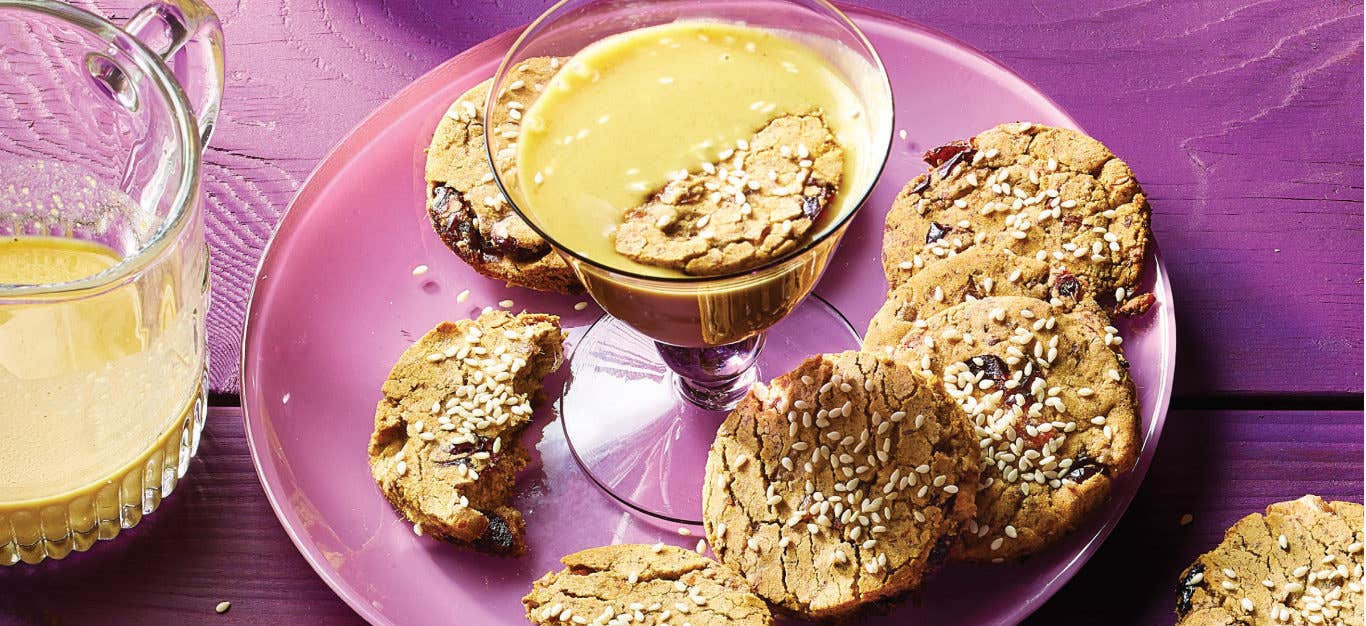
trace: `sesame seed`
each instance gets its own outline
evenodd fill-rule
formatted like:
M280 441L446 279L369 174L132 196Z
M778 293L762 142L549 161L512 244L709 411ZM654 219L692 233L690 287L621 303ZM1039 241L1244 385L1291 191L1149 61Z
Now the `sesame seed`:
M699 539L695 547L695 551L700 554L705 552L707 548L707 544L705 539Z
M682 536L689 536L693 533L691 530L685 527L680 527L677 529L677 533Z
M515 304L513 300L509 299L505 299L500 301L499 301L498 305L503 308L508 309L512 308Z
M1242 609L1247 612L1252 613L1254 610L1254 605L1251 599L1243 597L1240 602Z
M1185 526L1191 524L1194 518L1192 514L1186 513L1181 516L1179 523L1181 526Z
M228 612L231 608L231 602L226 601L222 601L217 604L214 609L217 614L224 614Z
M1281 534L1278 538L1278 545L1284 550L1289 550L1288 540L1285 535Z

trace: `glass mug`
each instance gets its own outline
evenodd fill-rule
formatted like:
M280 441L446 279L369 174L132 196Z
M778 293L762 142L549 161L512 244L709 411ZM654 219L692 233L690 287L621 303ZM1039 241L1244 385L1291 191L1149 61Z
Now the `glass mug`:
M213 130L223 86L222 31L215 14L198 0L156 0L134 15L123 28L89 12L49 0L0 0L0 565L64 558L135 525L173 491L197 448L205 416L205 314L208 302L208 256L200 207L201 150Z

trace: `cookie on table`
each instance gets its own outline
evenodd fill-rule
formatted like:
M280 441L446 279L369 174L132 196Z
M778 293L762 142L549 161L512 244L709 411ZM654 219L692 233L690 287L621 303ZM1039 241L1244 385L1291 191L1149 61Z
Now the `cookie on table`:
M1001 295L956 305L917 323L901 325L902 334L881 334L864 343L866 350L893 354L926 374L940 377L947 391L967 414L975 430L974 447L981 460L982 474L974 521L969 522L953 555L962 560L998 562L1037 553L1077 527L1108 497L1112 479L1135 465L1140 446L1136 392L1121 356L1114 328L1096 328L1094 320L1034 298Z
M1150 239L1150 207L1130 168L1099 142L1077 131L1022 122L1005 124L986 131L967 141L956 142L925 153L932 170L912 180L899 194L886 218L883 259L888 282L894 286L951 256L979 246L1003 247L1065 269L1086 281L1100 295L1107 294L1123 305L1136 290Z
M756 386L724 421L709 452L703 490L703 515L708 543L720 561L739 570L759 596L789 612L808 618L837 616L914 589L944 560L961 525L972 517L979 470L975 439L966 418L938 383L884 356L854 351L812 357L766 386Z
M890 290L886 301L870 322L865 341L875 345L889 343L887 337L904 335L908 325L963 302L993 296L1024 296L1043 300L1069 311L1085 308L1098 320L1099 327L1109 326L1109 322L1096 304L1084 282L1071 273L1030 257L1022 257L1007 249L981 246L944 260L908 278Z
M533 584L531 592L522 599L530 623L548 626L656 624L690 624L694 626L770 626L773 622L767 605L750 591L743 580L727 567L689 550L663 545L622 544L588 549L563 557L564 570L548 573Z
M437 126L427 153L425 176L427 183L427 211L435 230L447 246L482 275L514 285L545 291L577 293L583 290L572 270L547 242L513 211L495 182L488 158L484 136L484 109L491 81L485 81L464 94L452 104ZM519 121L511 117L513 109L530 105L538 93L535 87L555 74L558 63L546 57L524 60L512 72L525 86L504 94L495 115L497 133L515 133ZM515 158L515 149L503 149L495 156L504 170Z
M739 140L736 148L723 151L719 160L690 173L682 171L643 205L627 210L614 235L616 251L640 263L679 270L689 275L714 275L751 268L795 249L837 194L843 173L845 155L819 113L779 115L748 140Z
M423 534L491 553L518 555L524 551L524 523L520 512L510 505L517 474L529 460L519 438L532 417L532 402L537 399L542 379L561 366L564 335L555 316L536 314L515 315L495 309L474 320L441 323L404 352L384 382L369 446L370 471L387 499Z
M1205 626L1239 624L1341 624L1361 626L1366 605L1363 599L1363 506L1352 502L1326 502L1317 496L1307 495L1297 500L1269 505L1265 514L1249 514L1227 531L1223 543L1200 557L1180 577L1177 606L1178 624L1185 626Z

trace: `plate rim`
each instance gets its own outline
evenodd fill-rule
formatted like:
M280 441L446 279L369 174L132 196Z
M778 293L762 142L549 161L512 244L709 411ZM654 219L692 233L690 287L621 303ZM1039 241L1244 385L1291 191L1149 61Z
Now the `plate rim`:
M255 351L250 351L253 323L258 315L257 289L263 281L262 273L274 253L277 238L296 207L329 186L338 155L355 147L364 131L378 120L383 109L425 96L418 87L432 75L514 39L526 26L521 24L475 44L419 75L365 116L330 148L300 185L275 224L254 270L243 321L238 364L240 376L239 403L247 445L256 477L277 520L300 555L338 598L369 624L394 624L371 604L361 601L360 592L340 577L338 569L322 566L325 561L313 543L298 535L293 512L275 492L266 474L279 475L274 462L266 462L256 430L249 399L256 384L248 364ZM1009 623L1017 623L1030 615L1065 586L1093 556L1125 516L1144 480L1157 450L1145 457L1141 450L1158 445L1169 409L1174 380L1177 339L1170 274L1165 270L1157 241L1150 235L1148 253L1153 267L1144 269L1162 279L1158 285L1161 294L1158 327L1169 327L1171 332L1161 332L1162 342L1167 345L1153 418L1142 438L1138 462L1125 477L1138 483L1121 503L1119 515L1099 528L1057 575L1045 582L1029 599L1004 616ZM1038 85L976 47L942 31L884 11L837 2L836 6L851 17L859 16L917 32L946 43L1025 85L1076 129L1084 130L1081 124Z

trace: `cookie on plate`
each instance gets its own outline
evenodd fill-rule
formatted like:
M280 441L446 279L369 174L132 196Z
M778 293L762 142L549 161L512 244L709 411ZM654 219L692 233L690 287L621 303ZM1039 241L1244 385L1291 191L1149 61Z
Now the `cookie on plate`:
M620 626L632 624L690 624L694 626L767 626L773 623L768 607L748 589L744 581L726 566L686 549L663 545L622 544L588 549L563 557L564 570L548 573L533 584L531 592L523 598L527 619L534 624L553 626L586 624Z
M912 276L890 290L886 301L870 322L864 341L874 345L890 343L886 336L902 336L907 330L906 325L931 316L952 306L968 301L991 296L1024 296L1045 300L1065 310L1087 309L1097 318L1100 327L1108 326L1109 322L1094 301L1083 281L1066 270L1056 268L1030 257L1022 257L1007 249L981 246L944 260Z
M1130 469L1136 462L1140 446L1135 389L1119 352L1114 328L1097 329L1093 320L1032 297L990 297L957 305L919 322L901 325L901 335L883 334L864 344L867 350L891 353L929 375L938 376L972 422L983 471L974 520L969 522L953 555L964 560L998 562L1039 552L1078 526L1108 497L1112 478Z
M689 275L712 275L747 269L794 250L838 192L844 168L844 154L820 113L782 115L772 120L752 137L721 153L721 159L692 172L681 172L643 205L627 210L614 235L616 251L640 263L679 270Z
M384 382L369 446L370 471L387 499L422 533L487 552L516 555L524 551L524 523L520 512L509 504L517 473L527 464L527 453L519 438L530 420L542 379L561 366L564 335L555 316L536 314L515 315L495 309L474 320L441 323L404 352Z
M1363 601L1363 506L1352 502L1326 502L1317 496L1307 495L1297 500L1271 504L1264 515L1254 513L1240 520L1226 532L1224 541L1212 551L1202 555L1182 573L1178 586L1177 615L1181 626L1205 626L1239 624L1341 624L1361 626L1366 605Z
M888 282L893 286L951 256L979 246L1003 247L1065 269L1086 281L1098 293L1125 303L1138 285L1149 242L1150 207L1130 168L1099 142L1077 131L1022 122L1001 125L967 140L936 148L925 155L933 170L914 179L899 194L886 218L883 259Z
M965 416L944 392L941 384L883 356L853 351L812 357L766 386L755 386L723 423L709 453L703 490L703 514L708 542L720 561L737 568L761 597L789 612L811 619L849 614L858 607L913 590L945 558L960 526L973 515L978 473L976 443Z
M579 281L560 255L512 210L494 180L484 141L484 109L491 81L485 81L464 94L452 104L437 126L427 153L425 176L427 183L427 211L435 230L445 244L479 273L510 284L545 291L576 293L583 291ZM549 79L555 72L559 62L547 57L525 60L512 71L526 86L504 94L495 116L499 133L517 132L518 121L510 117L512 110L529 105L537 95L535 86ZM504 170L515 158L515 150L503 149L496 156Z

